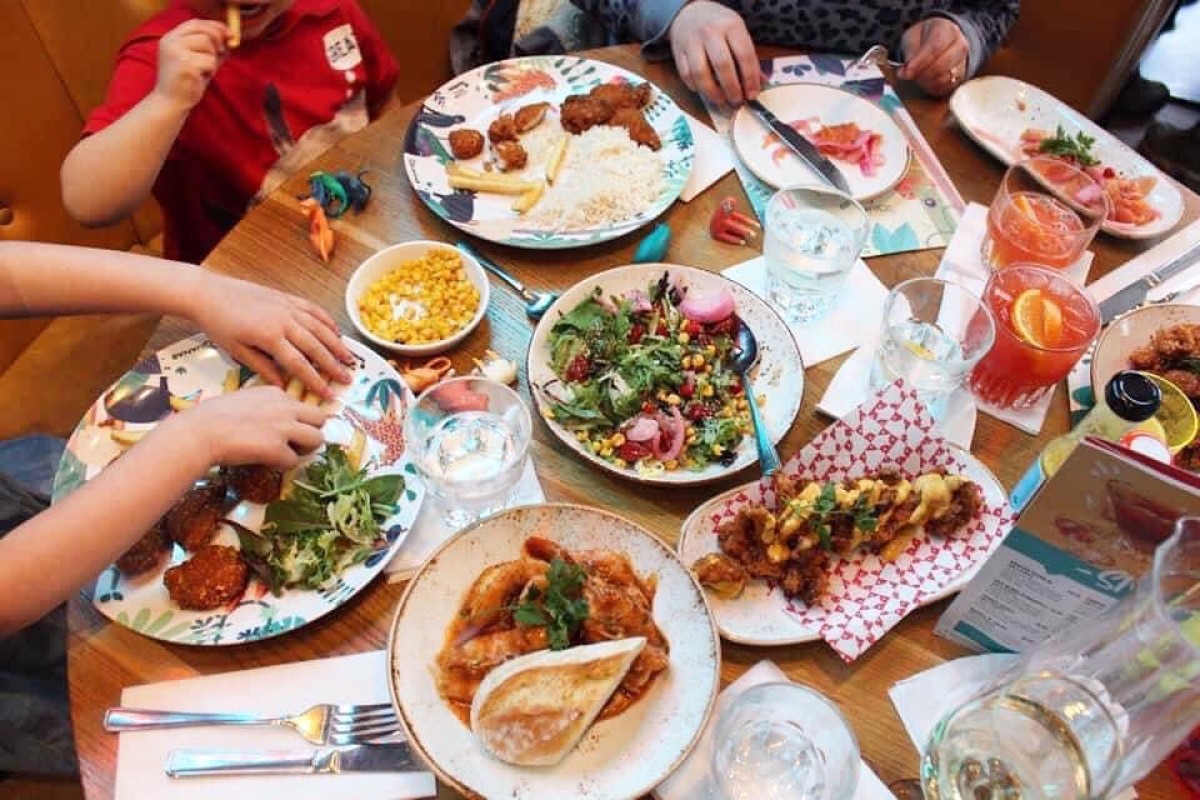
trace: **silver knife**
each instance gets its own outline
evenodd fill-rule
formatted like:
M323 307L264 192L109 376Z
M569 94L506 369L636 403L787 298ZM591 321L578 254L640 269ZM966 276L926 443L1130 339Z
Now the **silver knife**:
M1137 281L1117 292L1099 304L1101 314L1102 324L1106 325L1118 316L1144 303L1149 291L1183 270L1200 261L1200 242L1197 242L1169 263L1151 272Z
M832 161L820 153L816 147L792 128L781 121L758 100L750 100L747 105L760 121L778 135L791 150L826 182L835 188L848 194L850 193L849 185L839 169Z
M343 749L331 748L312 750L276 750L254 751L178 749L170 751L166 767L166 775L174 778L216 775L283 774L313 774L355 772L419 772L427 769L412 753L408 743L401 743L381 745L362 745Z

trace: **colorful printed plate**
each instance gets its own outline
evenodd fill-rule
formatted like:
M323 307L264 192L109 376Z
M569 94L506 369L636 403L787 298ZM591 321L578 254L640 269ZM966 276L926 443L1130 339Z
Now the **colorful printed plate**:
M722 637L730 641L748 645L767 646L796 644L821 640L819 632L802 624L788 610L788 602L779 589L769 589L764 581L750 580L742 595L736 599L726 600L706 591L712 613ZM758 486L756 482L731 489L711 499L696 509L683 523L677 549L683 562L689 566L706 554L719 551L711 516L734 496ZM1008 507L1008 495L993 473L965 449L950 444L967 466L963 473L981 486L986 504L998 507ZM981 556L971 568L962 573L922 604L931 604L963 589L989 555L990 551ZM996 537L992 547L999 547L1002 537Z
M545 101L555 106L541 124L558 126L557 107L567 95L585 93L601 83L644 83L639 76L607 63L568 56L520 58L489 64L453 79L429 96L414 118L405 138L404 164L412 188L435 214L463 231L489 241L532 249L561 249L586 246L620 237L652 221L675 201L689 178L694 158L694 139L685 115L668 95L655 87L646 116L662 140L663 189L654 202L635 217L617 224L563 231L538 226L528 220L537 208L524 217L511 210L512 196L452 190L447 182L446 165L453 161L447 139L451 131L462 126L486 133L489 124L503 113L512 113L524 105ZM463 162L478 168L479 158Z
M345 339L359 360L352 382L336 399L336 412L323 428L327 442L348 444L356 427L369 438L366 455L372 474L400 473L407 483L394 515L383 524L391 547L344 571L332 585L319 591L292 589L275 598L262 584L253 579L244 597L229 607L201 612L181 610L172 603L162 582L162 570L129 579L112 566L99 576L92 599L98 609L115 622L159 640L198 645L230 645L270 638L318 619L352 598L378 574L402 544L417 515L424 490L403 450L403 417L413 398L410 390L389 365L364 345ZM57 502L91 479L124 450L111 438L114 431L147 431L178 407L221 394L231 373L242 382L251 375L200 334L159 351L127 373L96 401L72 434L57 473L53 493ZM226 516L257 531L262 523L266 506L242 502ZM237 536L225 525L218 534L217 543L237 545ZM176 545L168 561L174 565L184 560L183 549Z
M534 330L527 357L527 373L532 396L544 419L551 400L542 388L558 380L551 367L549 336L555 322L576 307L598 289L606 296L623 296L634 290L644 290L666 272L676 276L680 284L707 292L726 287L734 296L736 312L755 334L759 347L758 366L751 376L756 393L767 397L761 410L772 442L777 444L790 429L800 409L805 385L803 360L797 343L789 328L769 304L744 286L719 274L698 268L667 264L641 264L615 268L584 279L565 291L547 311ZM585 460L617 476L643 483L674 486L702 484L726 477L756 462L758 457L753 435L747 433L738 449L736 458L728 467L715 462L701 471L679 470L649 474L617 466L585 449L572 432L551 420L545 420L550 429L562 442Z
M410 582L399 603L389 639L389 682L392 698L413 749L444 780L468 796L530 800L549 798L635 798L648 794L681 764L695 745L711 713L720 682L720 643L701 588L673 551L649 531L617 515L578 505L548 504L509 509L462 530L433 553ZM627 553L636 572L658 576L652 616L669 642L670 664L646 695L620 715L592 726L577 746L556 766L526 768L504 763L489 755L439 695L435 660L445 643L446 631L471 585L486 567L520 557L525 539L532 535L548 538L570 549L609 549Z
M986 76L966 82L955 91L950 100L950 110L958 124L969 137L1004 164L1010 165L1021 159L1020 142L1022 132L1031 127L1053 132L1059 124L1071 135L1081 132L1096 139L1093 150L1097 158L1126 177L1154 176L1157 181L1147 198L1150 205L1162 213L1159 218L1143 225L1136 225L1107 221L1100 227L1107 233L1121 238L1140 239L1154 237L1173 229L1183 215L1183 198L1176 184L1140 155L1092 121L1041 89L1013 78L1001 76Z
M846 90L820 84L797 83L773 87L762 92L758 99L783 122L794 127L808 122L816 127L853 122L865 131L871 131L882 135L883 163L872 176L866 176L856 164L829 159L842 173L850 188L850 195L861 202L887 192L899 182L907 170L910 154L907 140L888 114L869 100ZM731 133L737 155L759 179L776 188L800 184L825 184L823 180L798 157L744 105L734 116Z

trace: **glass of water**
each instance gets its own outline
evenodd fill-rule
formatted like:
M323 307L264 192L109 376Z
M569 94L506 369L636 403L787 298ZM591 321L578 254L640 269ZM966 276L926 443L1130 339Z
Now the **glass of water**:
M870 228L870 222L863 207L849 196L831 187L801 185L781 189L769 199L765 214L764 256L767 268L769 297L787 320L796 323L812 322L822 317L835 305L838 294L864 245Z
M980 797L1008 800L1086 800L1113 796L1145 776L1200 724L1200 517L1180 518L1171 537L1157 548L1152 568L1120 602L1101 615L1076 622L1027 652L988 690L944 718L933 730L922 761L922 783L929 800L973 800Z
M506 506L525 468L532 430L530 412L519 396L507 386L481 377L468 376L450 379L437 384L422 393L406 418L405 431L410 454L445 522L459 528Z
M723 800L850 800L857 786L860 759L857 740L838 708L820 694L806 687L788 682L763 683L741 693L719 714L714 730L710 770L717 797Z
M945 419L949 398L963 383L973 367L991 348L995 339L995 322L990 311L975 294L956 283L935 278L916 278L899 283L890 293L885 304L880 343L870 373L871 390L878 390L900 378L917 391L935 420Z

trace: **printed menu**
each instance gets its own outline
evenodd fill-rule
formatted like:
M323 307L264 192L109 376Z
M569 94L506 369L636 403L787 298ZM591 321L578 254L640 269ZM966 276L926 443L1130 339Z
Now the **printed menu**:
M939 620L936 633L971 648L995 652L1021 652L1064 629L1082 623L1118 602L1150 566L1156 546L1171 535L1175 521L1182 516L1200 513L1200 476L1155 461L1107 441L1090 437L1083 440L1058 471L1037 492L1020 513L1011 532Z

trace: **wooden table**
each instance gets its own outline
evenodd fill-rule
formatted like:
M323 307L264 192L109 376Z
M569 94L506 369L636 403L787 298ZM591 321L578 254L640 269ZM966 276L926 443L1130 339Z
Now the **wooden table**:
M101 729L102 710L117 703L125 686L360 652L383 647L401 587L380 580L333 614L280 638L233 647L205 648L163 644L106 621L84 597L72 603L69 666L73 715L85 791L91 800L113 797L117 738ZM384 245L412 239L456 240L462 235L428 211L408 187L402 163L403 136L417 105L396 109L366 130L342 142L315 162L318 169L368 169L375 191L368 211L337 221L338 245L331 266L320 263L310 248L296 197L306 194L308 168L248 214L206 261L210 268L303 295L323 305L350 331L343 304L344 282L359 263ZM771 658L794 679L816 687L841 706L857 733L864 758L886 783L916 775L918 757L888 699L887 688L900 679L964 653L960 648L933 635L933 626L946 605L940 603L912 614L852 665L846 665L823 643L767 649L724 644L722 678L726 683L763 658ZM683 517L722 487L681 490L636 486L584 465L538 423L532 453L548 499L614 508L674 544ZM952 122L945 102L930 100L908 88L904 101L966 200L989 203L1002 173L1001 166L966 139ZM597 271L630 262L639 236L635 235L579 251L538 252L474 243L532 287L562 289ZM719 270L755 255L750 249L714 242L707 233L707 219L722 197L745 195L732 173L689 204L676 203L664 216L674 232L669 261ZM981 414L973 450L1010 488L1048 438L1067 430L1066 393L1060 391L1041 437L1031 437ZM488 347L521 363L532 333L517 297L497 285L487 319L450 358L462 372ZM701 103L683 86L670 65L645 63L632 45L594 51L590 55L640 73L670 93L689 112L706 119ZM841 362L841 357L809 369L802 413L779 449L786 460L827 424L814 407ZM938 249L871 259L871 266L885 284L933 272L942 254ZM1102 236L1096 239L1094 276L1111 270L1147 246ZM1138 787L1148 800L1175 797L1175 784L1162 768ZM1185 222L1200 216L1200 199L1188 193ZM753 479L749 469L722 486Z

